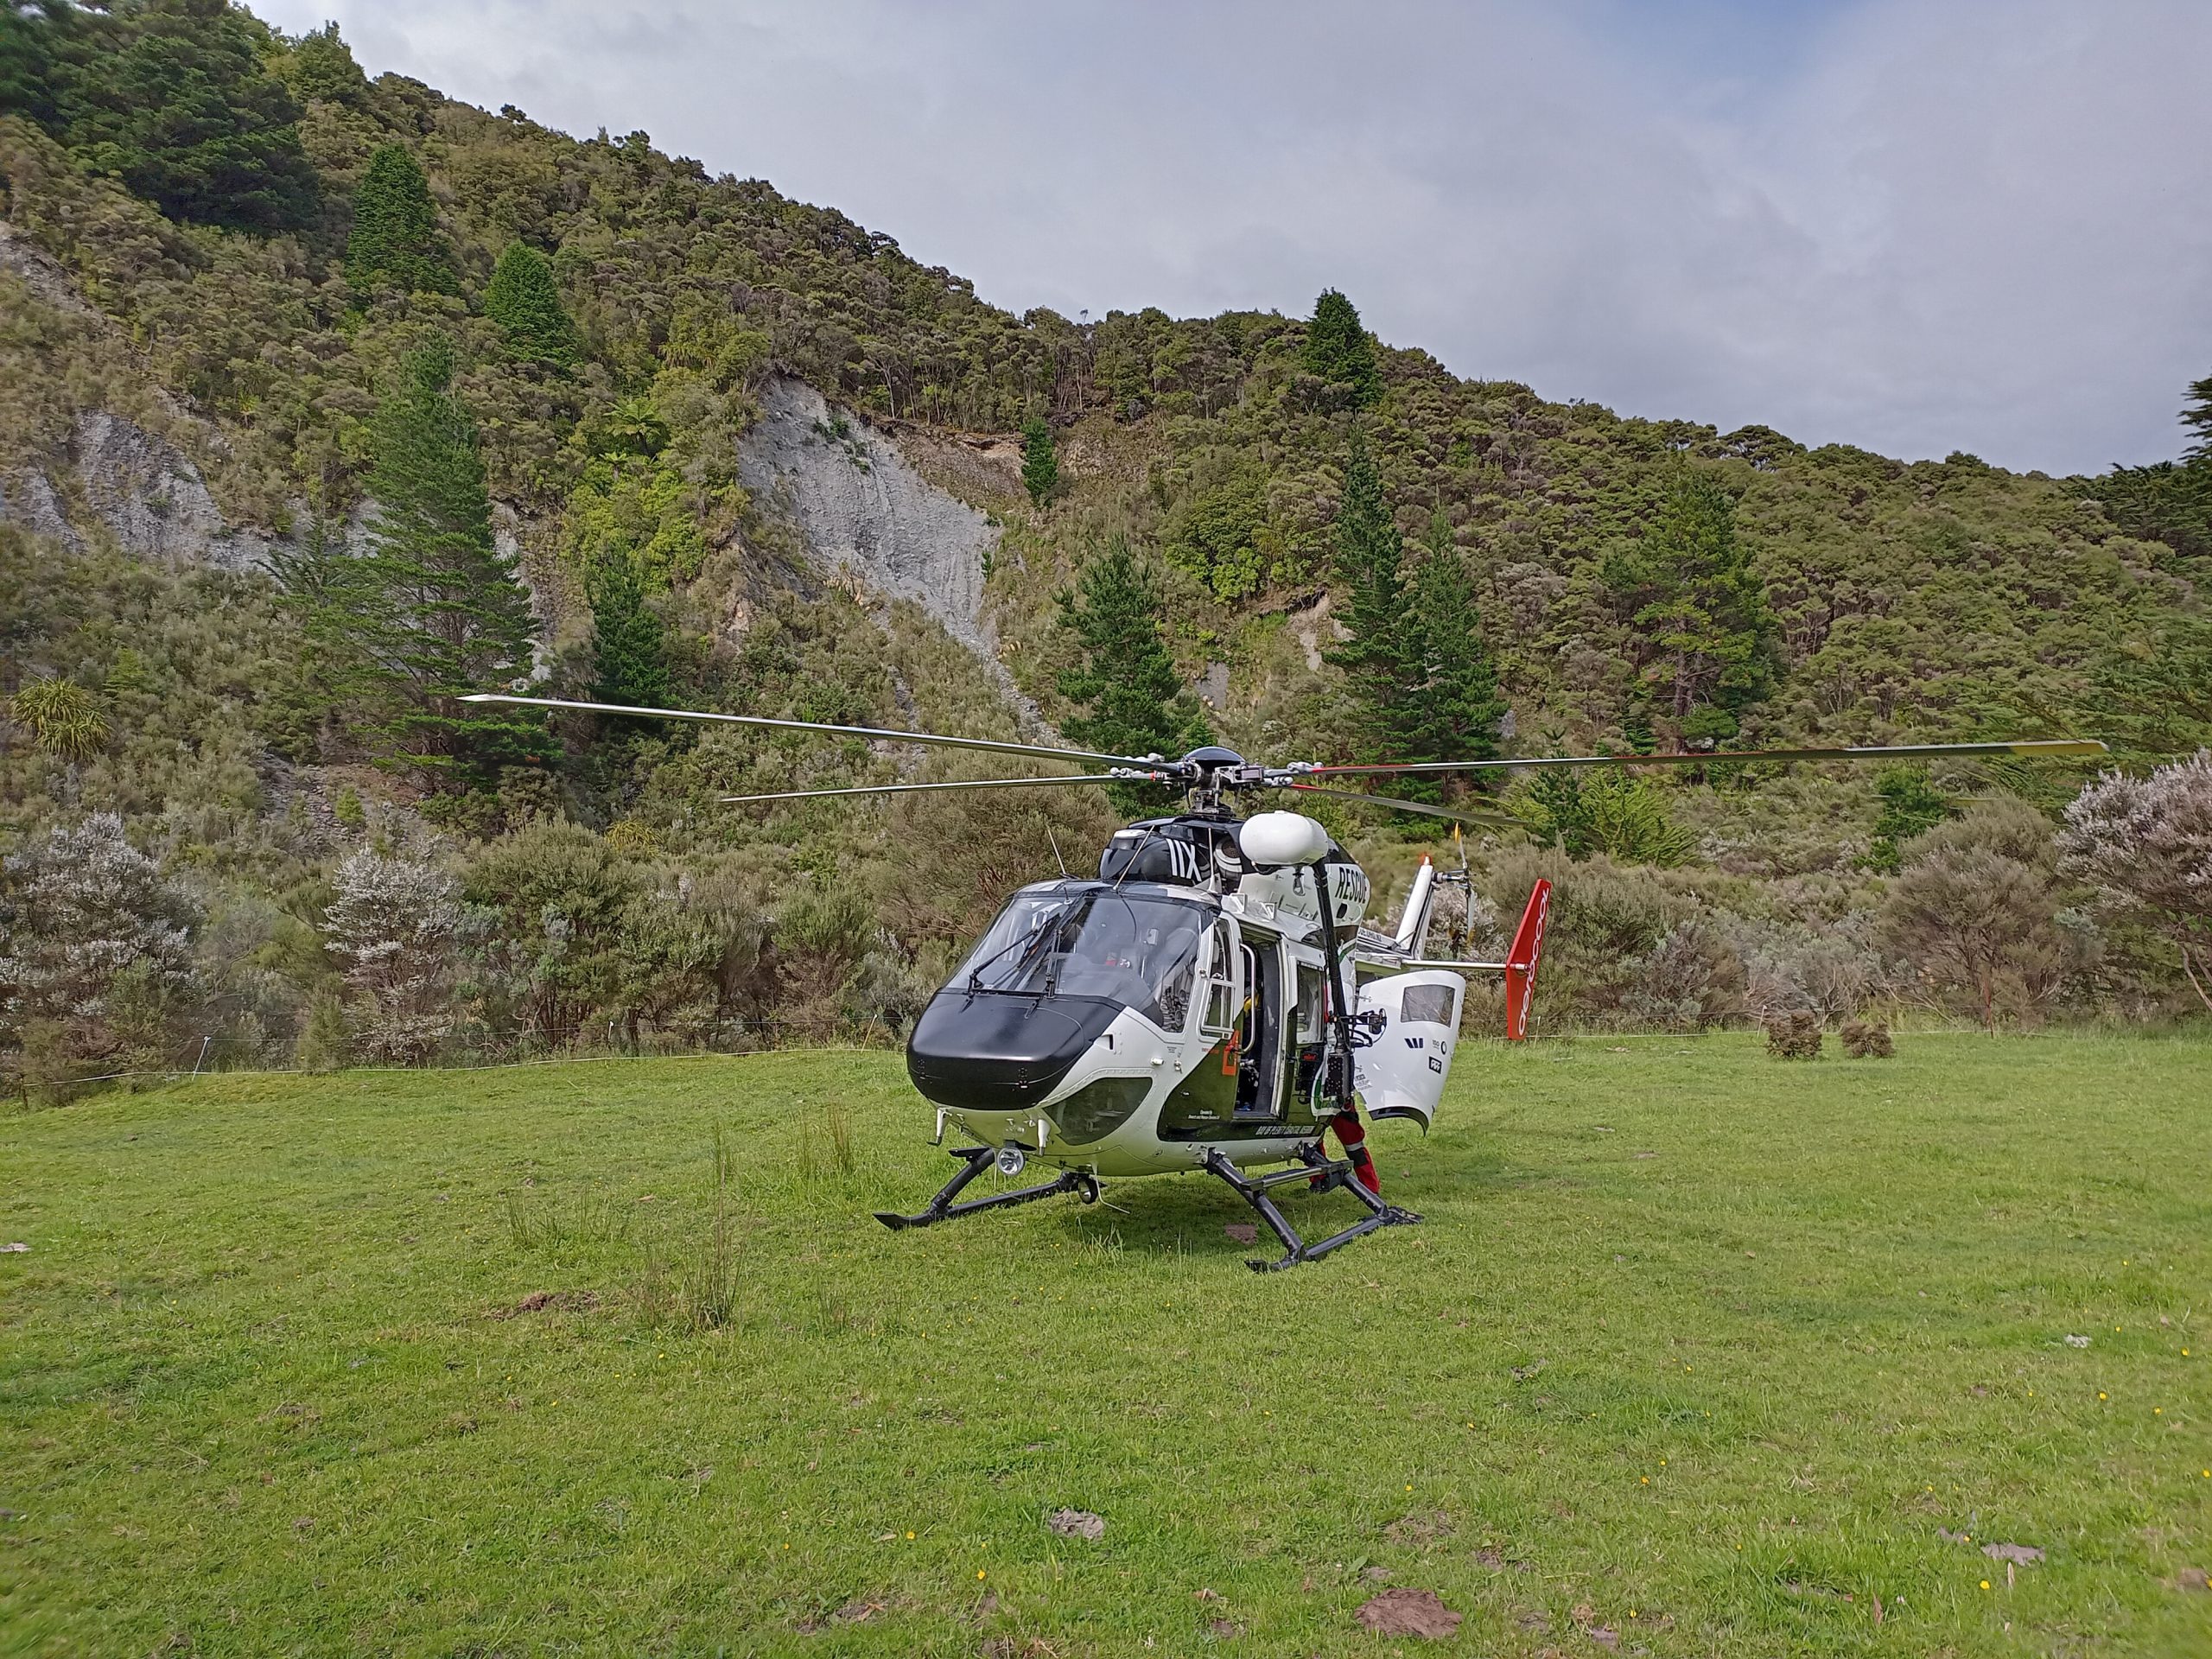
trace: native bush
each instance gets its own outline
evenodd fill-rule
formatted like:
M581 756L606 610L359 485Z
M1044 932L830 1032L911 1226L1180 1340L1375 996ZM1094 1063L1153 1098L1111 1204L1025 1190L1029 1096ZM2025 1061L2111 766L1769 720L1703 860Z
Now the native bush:
M712 863L704 868L663 868L655 887L631 899L621 920L623 974L619 990L628 1039L634 1045L649 1031L690 1040L705 1040L728 1020L757 1019L772 1001L773 987L766 976L771 920L735 871Z
M452 875L427 859L364 849L345 858L332 878L336 896L325 912L328 950L337 960L350 997L354 1051L365 1059L402 1065L424 1065L437 1056L454 1033L460 1018L454 995L467 931L460 885Z
M2145 925L2176 949L2183 975L2199 999L2212 1012L2212 750L2200 750L2193 757L2157 768L2145 779L2107 772L2068 805L2060 839L2063 870L2094 884L2105 914Z
M480 850L468 866L465 893L487 918L483 950L490 1017L496 1029L511 1023L541 1045L556 1047L599 1039L620 1014L625 973L625 920L644 885L639 874L592 831L565 821L539 820L500 837Z
M1710 918L1699 914L1677 923L1658 939L1643 960L1640 977L1624 995L1621 1011L1637 1023L1675 1031L1700 1031L1719 1024L1744 1013L1745 966L1723 931Z
M1725 931L1745 968L1744 1000L1747 1013L1759 1020L1795 1008L1809 1007L1827 1022L1847 1019L1892 988L1895 975L1882 949L1873 913L1852 908L1833 917L1802 918L1732 916L1725 919Z
M0 986L6 1025L22 1050L26 1080L51 1084L106 1071L156 1068L173 1061L195 989L192 969L193 931L200 915L181 890L165 877L156 861L130 844L118 815L99 812L70 827L57 826L0 864Z
M2056 849L2049 820L2023 802L2000 797L1921 835L1903 849L1903 870L1891 885L1882 911L1883 933L1928 995L1941 1005L1968 1008L1993 1030L2000 1016L2024 1020L2048 1005L2082 963L2083 941L2061 928Z
M779 912L773 936L779 977L786 1013L802 1022L826 1023L842 1018L846 991L857 982L877 943L880 923L864 895L849 887L831 887L804 889Z
M87 760L106 745L110 727L98 696L67 678L43 676L29 681L8 704L9 718L29 732L37 747L66 761Z
M1523 849L1494 854L1474 874L1482 897L1502 917L1517 917L1539 876L1554 883L1536 995L1549 1016L1611 1024L1633 1020L1631 1000L1669 1022L1696 1024L1710 991L1726 1001L1731 974L1717 963L1712 935L1700 926L1699 901L1650 871L1620 867L1601 855L1574 863L1555 852ZM1662 944L1683 930L1662 953Z

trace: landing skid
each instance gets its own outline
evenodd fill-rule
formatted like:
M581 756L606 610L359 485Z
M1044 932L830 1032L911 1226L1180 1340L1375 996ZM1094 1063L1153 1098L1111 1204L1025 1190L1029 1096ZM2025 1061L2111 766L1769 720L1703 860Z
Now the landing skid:
M1086 1172L1068 1170L1052 1181L956 1204L953 1199L968 1184L994 1163L997 1154L991 1147L951 1148L952 1155L967 1160L965 1166L938 1192L923 1211L911 1216L886 1211L875 1212L875 1218L894 1231L930 1225L981 1211L1025 1203L1065 1192L1078 1192L1085 1204L1095 1203L1100 1194L1097 1180Z
M1358 1181L1348 1160L1331 1160L1314 1145L1299 1148L1300 1166L1259 1176L1247 1176L1218 1149L1208 1148L1204 1166L1243 1197L1281 1242L1287 1254L1278 1261L1248 1260L1247 1265L1256 1272L1276 1271L1316 1259L1365 1234L1388 1225L1416 1224L1421 1216L1386 1203ZM1270 1189L1301 1181L1318 1185L1323 1191L1338 1187L1352 1194L1370 1213L1346 1230L1310 1244L1304 1243L1268 1197Z

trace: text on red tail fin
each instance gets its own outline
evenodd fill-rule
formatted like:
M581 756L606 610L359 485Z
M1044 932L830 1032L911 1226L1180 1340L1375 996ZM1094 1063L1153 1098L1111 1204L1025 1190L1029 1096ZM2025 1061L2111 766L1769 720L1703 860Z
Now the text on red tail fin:
M1540 879L1533 888L1508 954L1504 982L1506 1005L1506 1034L1509 1040L1519 1041L1525 1039L1552 889L1550 881Z

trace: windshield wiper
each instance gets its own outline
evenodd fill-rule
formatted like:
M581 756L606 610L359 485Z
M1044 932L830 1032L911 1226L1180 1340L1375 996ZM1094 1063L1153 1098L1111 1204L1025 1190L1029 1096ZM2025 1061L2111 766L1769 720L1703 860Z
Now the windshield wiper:
M1050 935L1065 925L1065 918L1055 918L1033 929L1027 937L1018 936L989 957L974 965L968 978L968 992L972 995L984 990L997 990L1004 988L982 985L981 978L982 971L1019 945L1027 946L1021 957L1014 965L1017 969L1027 967L1039 944Z

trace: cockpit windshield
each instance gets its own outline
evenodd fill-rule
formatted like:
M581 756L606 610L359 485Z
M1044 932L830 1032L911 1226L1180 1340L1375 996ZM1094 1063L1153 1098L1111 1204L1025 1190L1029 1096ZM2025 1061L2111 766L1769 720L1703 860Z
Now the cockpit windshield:
M1206 912L1197 905L1114 888L1094 887L1017 893L947 988L1033 995L1077 995L1108 999L1135 1010L1170 1032L1181 1028L1188 1010L1197 950L1207 921Z

